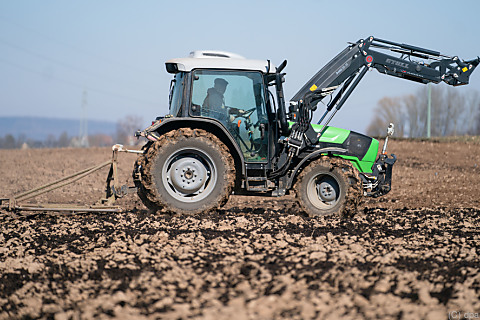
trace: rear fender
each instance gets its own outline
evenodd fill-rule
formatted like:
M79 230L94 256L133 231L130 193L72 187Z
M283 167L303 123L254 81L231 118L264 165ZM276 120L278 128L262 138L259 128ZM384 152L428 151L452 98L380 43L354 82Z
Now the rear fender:
M242 153L239 147L231 135L221 123L213 119L197 118L167 118L159 122L158 122L145 130L146 135L150 132L154 132L158 135L162 135L170 131L182 128L201 129L212 133L220 139L229 149L234 159L235 165L237 172L241 172L243 177L245 174L245 161Z

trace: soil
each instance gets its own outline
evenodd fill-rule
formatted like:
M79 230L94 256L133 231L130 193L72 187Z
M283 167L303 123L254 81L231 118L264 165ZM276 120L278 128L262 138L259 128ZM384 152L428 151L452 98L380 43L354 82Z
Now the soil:
M480 313L480 231L480 199L478 192L480 177L480 144L467 142L441 142L392 140L388 149L399 157L394 169L392 191L385 197L365 200L355 216L346 220L335 217L307 217L298 212L291 196L279 198L232 196L226 206L207 215L178 216L148 212L135 195L129 195L118 202L127 212L66 215L46 213L31 215L0 211L0 319L109 319L309 319L424 319L471 318ZM0 150L0 197L8 197L109 159L111 152L108 148L80 149ZM38 197L32 201L80 204L92 204L102 197L108 169L104 169L74 184ZM132 185L131 173L136 155L119 154L121 181Z

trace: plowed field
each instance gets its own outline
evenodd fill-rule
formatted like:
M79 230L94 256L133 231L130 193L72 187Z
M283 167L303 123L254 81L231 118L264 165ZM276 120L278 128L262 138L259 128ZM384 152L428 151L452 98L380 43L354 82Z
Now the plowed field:
M75 319L242 319L455 319L480 317L480 194L480 144L476 142L429 142L392 140L388 148L400 158L395 166L391 193L381 199L366 199L355 217L347 221L332 217L309 218L296 211L292 197L277 198L233 196L224 208L208 215L184 217L149 213L133 194L118 201L128 211L120 214L85 214L69 215L38 214L27 216L0 211L0 319L24 318ZM0 150L0 197L7 197L109 159L111 150L90 148L83 149ZM33 201L80 204L92 204L102 197L107 168L70 186L39 197ZM123 182L132 183L130 174L136 156L120 154L120 173Z

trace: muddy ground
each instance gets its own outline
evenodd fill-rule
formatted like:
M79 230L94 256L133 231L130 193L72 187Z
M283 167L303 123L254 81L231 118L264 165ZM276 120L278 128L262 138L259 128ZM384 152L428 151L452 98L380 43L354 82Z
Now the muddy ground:
M114 318L137 319L337 319L441 319L478 318L480 311L480 195L480 144L476 142L429 142L392 140L388 148L400 158L394 168L393 191L384 198L367 200L353 219L345 222L335 217L308 218L296 211L289 196L282 199L233 196L225 208L205 216L180 217L148 213L134 194L119 201L128 211L120 214L81 214L70 216L44 214L21 216L0 212L0 319L22 318L71 319ZM109 149L0 150L0 197L18 193L108 159L111 155ZM107 168L75 184L34 200L41 202L93 203L102 197ZM135 156L122 154L120 158L120 172L123 182L129 179Z

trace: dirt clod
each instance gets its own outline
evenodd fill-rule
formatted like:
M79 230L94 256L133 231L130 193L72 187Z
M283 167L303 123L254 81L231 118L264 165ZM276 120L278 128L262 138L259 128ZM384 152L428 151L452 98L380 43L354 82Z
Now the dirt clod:
M149 213L134 195L121 199L119 204L127 208L127 212L120 214L81 214L68 216L41 214L26 216L4 212L0 212L0 319L22 318L65 319L118 318L141 319L317 319L333 318L364 319L447 319L449 311L480 312L480 277L478 271L480 249L480 201L477 188L480 172L472 165L480 156L480 145L471 144L392 141L388 146L400 158L394 169L392 192L382 199L367 199L354 217L347 220L334 217L308 217L299 213L292 204L293 196L278 198L232 196L226 206L204 215L181 216ZM110 158L109 149L59 149L55 150L0 150L0 169L1 197L21 192ZM95 203L100 197L107 172L100 172L72 186L37 198L41 202ZM135 156L120 155L120 176L129 180Z

